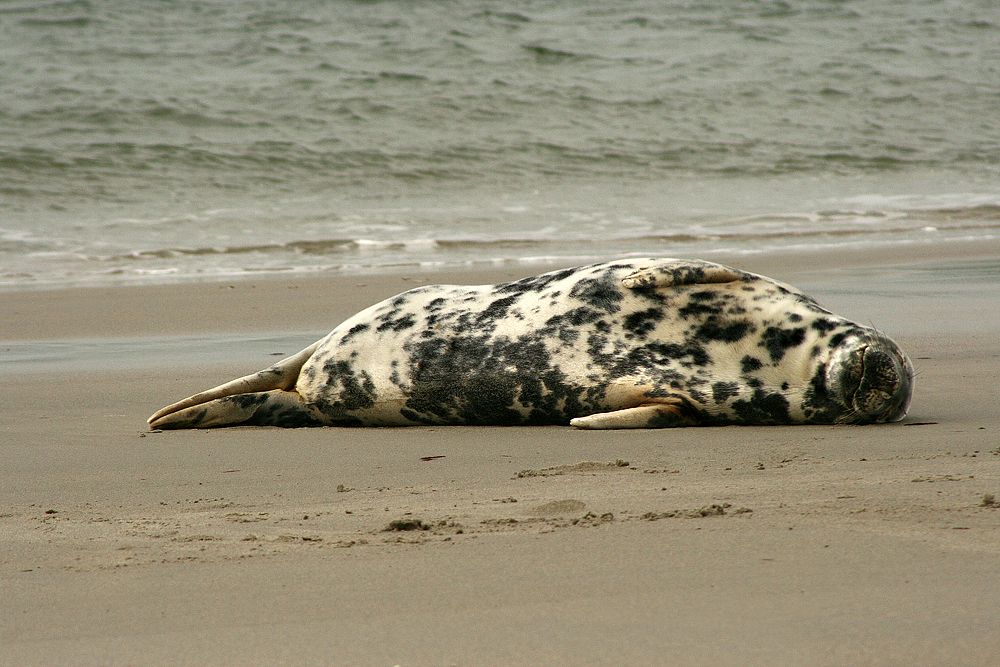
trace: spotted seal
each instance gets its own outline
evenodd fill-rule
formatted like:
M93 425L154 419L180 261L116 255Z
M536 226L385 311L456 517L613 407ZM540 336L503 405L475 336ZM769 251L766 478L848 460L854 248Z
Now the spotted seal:
M322 340L271 367L165 407L148 420L157 429L253 424L293 427L327 425L399 426L425 424L565 424L592 429L726 425L866 423L896 421L906 414L913 386L912 363L894 342L879 332L830 313L797 289L765 277L705 261L651 258L614 261L561 270L502 284L475 286L434 285L418 287L369 307L343 322Z

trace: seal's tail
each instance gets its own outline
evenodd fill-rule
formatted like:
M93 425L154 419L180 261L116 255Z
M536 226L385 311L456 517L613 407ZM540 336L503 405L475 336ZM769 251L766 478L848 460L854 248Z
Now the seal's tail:
M197 394L161 409L149 418L148 423L154 429L204 428L246 423L291 426L315 425L321 422L318 415L303 403L294 388L302 367L315 351L319 343L317 342L298 353L266 369Z

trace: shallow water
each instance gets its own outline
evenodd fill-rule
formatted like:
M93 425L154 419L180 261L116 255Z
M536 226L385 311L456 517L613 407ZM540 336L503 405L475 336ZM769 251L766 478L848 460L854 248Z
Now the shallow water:
M1000 10L989 2L623 2L344 2L106 3L72 1L0 4L0 270L0 289L167 280L296 271L364 272L417 267L464 267L556 258L585 261L626 254L691 256L942 243L960 239L995 239L1000 232Z

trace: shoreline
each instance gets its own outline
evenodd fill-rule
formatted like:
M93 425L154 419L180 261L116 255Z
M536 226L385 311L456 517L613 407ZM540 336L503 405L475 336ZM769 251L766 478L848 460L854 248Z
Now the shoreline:
M565 262L516 263L506 266L463 270L429 271L420 270L346 275L335 273L270 274L167 283L131 284L0 291L0 309L10 314L0 329L0 341L67 340L78 338L119 338L231 332L322 331L324 335L344 318L380 300L419 285L441 283L485 284L508 281L573 265ZM764 256L713 256L706 259L768 276L793 285L811 294L841 296L859 288L853 273L897 283L885 296L903 299L911 285L898 284L899 274L939 267L919 296L934 296L925 288L954 281L956 267L983 261L995 264L1000 252L1000 241L953 244L938 248L923 247L895 253L861 250L848 253L786 253ZM1000 269L994 268L987 280L1000 283ZM206 316L194 316L190 311L195 301ZM821 297L819 302L837 312L835 304L827 305ZM891 320L879 326L892 327Z
M427 281L494 282L536 273L523 267L445 274L273 278L257 281L0 293L0 307L13 314L0 337L26 355L33 347L52 351L48 358L0 365L5 465L0 471L1 665L282 663L338 665L525 664L842 664L984 665L999 653L1000 451L995 385L1000 373L1000 329L983 305L997 295L997 262L984 252L938 258L887 257L742 259L730 263L801 287L835 312L873 322L909 352L918 374L911 412L902 423L876 426L731 427L585 432L566 427L240 428L150 433L144 419L166 403L262 367L371 303Z

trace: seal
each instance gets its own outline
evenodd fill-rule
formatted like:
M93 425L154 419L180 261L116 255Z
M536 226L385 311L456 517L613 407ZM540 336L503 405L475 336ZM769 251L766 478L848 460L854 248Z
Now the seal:
M906 414L913 387L913 364L894 342L880 332L831 313L801 291L774 280L710 262L661 258L613 261L556 271L497 285L468 286L440 285L418 287L376 304L347 319L322 340L267 369L195 395L160 410L148 420L154 429L201 428L243 424L294 427L327 425L348 426L571 424L586 429L678 427L691 425L854 424L897 421Z

